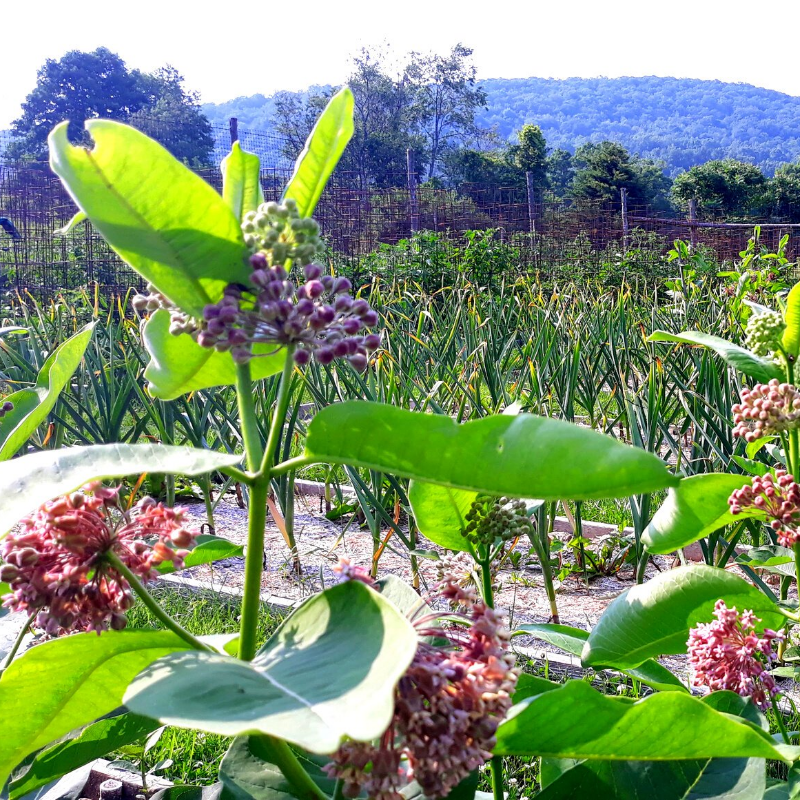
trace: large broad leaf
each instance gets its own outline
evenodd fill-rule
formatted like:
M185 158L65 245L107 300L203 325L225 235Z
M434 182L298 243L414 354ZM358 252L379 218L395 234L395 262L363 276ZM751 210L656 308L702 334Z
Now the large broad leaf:
M344 87L332 97L309 136L304 149L297 160L294 172L284 192L284 199L296 200L300 216L304 217L312 215L323 190L353 133L353 119L354 99L351 91L348 87Z
M286 620L251 663L200 652L177 654L161 660L138 676L124 696L129 709L179 727L194 728L229 736L264 733L282 738L313 752L328 753L336 749L343 736L365 741L380 735L388 725L393 712L393 689L417 650L416 631L393 604L359 582L344 582L309 599Z
M770 572L791 577L796 577L793 550L775 545L770 545L750 549L736 557L736 563L753 568L763 569Z
M161 309L153 314L144 326L143 341L150 358L145 374L151 394L159 399L170 400L190 392L211 387L231 385L236 382L236 367L230 354L202 347L186 334L176 336L169 332L170 316L168 311ZM285 363L286 349L263 344L255 346L254 352L259 356L251 360L251 376L255 379L260 379L281 371Z
M267 737L253 737L243 736L235 739L220 763L219 776L229 795L240 800L288 800L297 796L292 787L274 762L275 756ZM310 777L326 795L332 796L337 780L329 778L321 768L331 760L324 756L318 756L300 751L296 755Z
M185 569L243 555L244 547L217 536L210 536L204 539L198 539L198 543L188 554L184 559L181 569ZM161 562L156 568L161 575L170 574L176 571L173 562Z
M0 484L5 488L0 497L0 539L21 519L49 499L78 489L91 481L116 478L148 472L194 476L233 466L240 462L241 456L199 449L155 444L110 444L43 451L0 464Z
M238 141L233 143L231 151L221 162L220 167L223 178L223 198L230 208L237 219L241 220L247 212L254 211L264 200L263 191L260 180L260 161L257 155L242 150Z
M648 337L648 341L681 343L699 345L709 348L722 357L725 362L736 369L762 383L766 383L773 378L783 380L784 376L782 371L777 365L766 359L757 356L749 350L716 336L696 331L685 331L678 334L673 334L660 330L654 332Z
M49 641L30 649L12 662L0 680L0 707L2 711L2 746L0 750L0 786L23 758L69 732L103 716L121 705L123 693L132 679L149 664L167 654L186 649L188 645L173 633L166 631L108 631L99 636L94 633L83 633Z
M643 534L642 539L647 549L653 553L669 553L679 548L686 546L715 531L738 520L759 516L755 509L743 509L739 515L731 514L728 499L733 491L749 483L747 476L716 473L706 473L682 479L677 487L670 489L666 498Z
M228 205L213 188L175 158L159 144L133 128L114 121L95 119L86 122L86 128L95 143L92 150L72 145L68 139L66 122L57 126L49 136L50 164L80 208L115 251L134 269L184 311L199 317L205 304L218 301L227 283L246 282L250 271L245 262L246 250L239 222Z
M632 587L611 602L592 631L582 653L584 666L610 666L620 668L637 667L649 658L664 654L685 653L690 628L713 619L713 609L718 599L723 599L728 607L736 607L738 611L751 610L763 621L758 628L779 628L785 619L773 602L751 584L731 572L705 565L691 565L664 572L645 584Z
M310 460L360 466L441 485L498 495L541 498L545 500L619 497L650 492L676 484L678 480L655 455L626 445L592 430L553 419L531 415L493 416L459 425L449 417L402 410L389 405L357 401L333 404L320 411L309 426L305 452Z
M531 635L565 651L579 658L589 637L589 632L569 626L549 623L524 624L515 629L514 635ZM687 687L669 670L653 659L649 659L637 667L619 671L629 676L645 683L660 691L688 691Z
M409 487L408 496L418 528L424 536L434 543L449 550L460 551L469 551L469 541L461 534L465 526L465 517L472 504L478 496L478 492L459 489L416 481L412 481Z
M508 718L498 728L495 753L501 755L539 755L544 757L586 759L657 760L724 758L736 757L776 759L790 761L800 756L800 748L777 744L768 733L755 724L719 712L698 698L679 692L658 693L638 701L602 695L585 682L574 680L555 691L545 692L513 707Z
M766 787L766 760L759 758L722 758L710 759L666 761L649 761L542 759L542 777L543 791L537 796L548 800L565 800L578 797L590 797L594 800L628 800L632 798L645 798L653 800L748 800L761 797ZM719 692L706 698L705 702L717 710L747 719L768 731L766 720L748 701L730 692Z
M34 387L21 389L3 399L14 404L13 410L5 414L0 422L0 460L9 460L25 444L40 424L44 422L59 396L79 365L92 335L94 323L90 323L55 349L48 358L39 373Z
M783 348L789 355L796 356L800 355L800 283L797 283L791 290L788 295L786 301L786 308L784 317L786 325L782 338L782 344Z
M80 765L87 764L110 753L119 748L143 739L158 727L159 723L150 719L131 714L125 713L98 721L85 727L77 733L70 734L62 741L41 751L23 770L17 771L9 787L11 800L15 800L67 774Z

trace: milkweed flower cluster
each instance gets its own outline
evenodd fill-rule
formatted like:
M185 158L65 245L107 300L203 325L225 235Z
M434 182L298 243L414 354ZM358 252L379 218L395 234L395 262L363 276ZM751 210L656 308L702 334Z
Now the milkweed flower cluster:
M770 311L760 314L754 314L749 318L746 328L746 346L756 355L763 357L770 355L779 349L786 326L782 316L777 312Z
M741 393L741 402L732 406L734 417L734 435L744 438L749 443L768 435L782 432L800 427L800 392L795 386L773 379L767 384L757 384L752 389L742 388Z
M486 495L479 495L471 505L465 516L466 525L462 533L471 543L492 546L497 540L508 541L530 530L530 521L527 516L525 503L521 500L513 500L506 497L493 497Z
M254 272L250 275L251 290L229 285L219 303L206 306L196 340L201 346L229 352L237 363L245 363L254 357L253 347L260 344L277 347L294 346L294 361L304 366L313 355L323 366L338 358L346 358L359 372L367 367L368 354L380 346L380 336L366 331L378 323L378 315L364 299L354 299L350 294L352 287L348 278L322 275L322 268L314 262L303 267L305 281L297 287L282 265L269 266L264 253L256 253L249 259Z
M728 500L729 507L732 514L736 515L747 509L755 509L762 513L772 528L776 532L780 546L791 548L800 540L800 487L795 481L793 476L784 470L776 470L774 474L753 477L750 485L746 485L732 493Z
M265 203L246 215L242 226L245 243L251 252L248 263L251 269L247 285L229 284L218 302L205 306L201 319L195 319L177 308L153 287L148 287L149 294L135 296L133 303L137 310L148 313L163 308L170 312L170 331L173 335L188 334L202 347L230 353L235 362L243 364L258 356L253 348L261 346L260 353L267 354L282 347L292 347L294 362L304 366L313 357L324 366L336 359L347 359L355 369L362 371L367 367L369 354L380 346L380 335L368 331L378 323L378 315L365 300L351 297L352 285L348 278L325 275L321 266L312 260L320 250L319 225L311 218L300 218L296 203L288 199L284 204ZM302 270L303 280L295 282L287 268L288 263L296 263Z
M783 634L767 629L759 636L755 631L755 624L760 621L749 609L739 615L735 607L729 609L721 598L716 604L714 612L715 621L701 624L690 630L688 642L688 659L693 672L692 682L695 687L707 687L710 691L731 690L745 697L751 697L758 708L765 709L770 705L770 698L778 694L778 688L768 670L777 657L772 644L784 640Z
M436 612L424 615L413 622L421 638L415 657L396 688L394 719L378 743L347 742L334 754L325 772L344 782L344 796L354 798L362 791L375 800L401 800L400 790L412 777L419 783L426 797L443 798L467 776L490 759L497 728L509 709L518 674L513 654L508 652L510 634L499 614L485 605L472 588L463 586L460 575L447 574L438 585L434 596L456 602L461 606L461 625L444 628ZM447 642L441 646L428 643L433 639Z
M118 498L119 490L92 484L79 491L47 502L21 523L22 531L8 536L0 546L0 580L10 585L12 591L3 600L4 605L14 611L38 612L34 623L51 636L79 630L100 632L109 628L120 630L126 626L126 613L134 599L130 584L106 558L112 553L143 583L157 578L156 565L169 560L179 569L189 546L193 546L197 534L186 527L185 513L146 497L129 510L122 509Z

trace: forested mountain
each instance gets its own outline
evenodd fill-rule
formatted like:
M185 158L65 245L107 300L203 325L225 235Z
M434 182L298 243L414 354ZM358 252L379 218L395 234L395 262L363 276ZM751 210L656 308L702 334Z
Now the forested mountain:
M768 175L780 164L800 158L800 98L748 85L690 79L644 77L640 78L490 79L479 82L487 95L487 107L478 111L477 121L483 128L493 128L504 139L512 137L526 122L540 125L549 147L573 150L585 142L618 141L634 154L665 161L667 173L672 176L692 166L714 159L732 158L755 163ZM219 104L206 104L202 108L213 123L225 124L229 116L237 116L245 128L269 130L275 107L273 99L258 94Z

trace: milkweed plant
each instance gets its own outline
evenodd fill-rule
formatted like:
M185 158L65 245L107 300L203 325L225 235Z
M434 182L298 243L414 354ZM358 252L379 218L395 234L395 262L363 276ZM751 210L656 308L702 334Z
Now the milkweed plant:
M753 475L677 475L655 455L584 427L530 414L504 414L459 424L449 417L362 401L334 403L310 420L302 453L281 462L277 446L286 420L290 381L310 364L342 360L361 373L382 357L380 319L346 278L329 274L320 260L320 228L312 213L353 131L353 96L347 87L334 96L314 127L279 202L264 202L257 157L234 145L222 165L221 195L144 134L115 121L89 120L90 149L70 143L65 122L49 135L51 166L80 210L70 225L87 219L149 287L135 299L149 361L145 374L151 396L166 401L212 386L236 387L242 454L156 444L113 444L45 450L12 458L47 414L78 364L92 334L91 325L54 351L42 370L41 387L6 399L0 433L0 582L4 608L23 613L45 640L6 659L0 680L0 786L14 800L166 724L232 738L213 787L174 787L163 794L316 800L475 797L480 769L488 765L494 800L506 798L505 757L538 757L542 797L636 797L658 785L661 797L748 797L790 789L767 781L766 761L783 762L793 775L800 751L789 731L773 738L764 713L778 700L775 678L800 613L788 590L800 560L800 490L797 485L800 397L793 374L800 347L800 290L793 289L781 311L762 309L748 326L748 349L701 333L653 334L651 339L708 346L753 381L732 411ZM669 494L643 537L650 553L670 553L720 528L753 519L763 522L764 542L746 552L741 574L705 565L677 567L613 600L591 633L552 623L510 629L493 598L493 573L510 540L528 531L541 504L643 495L663 490ZM257 636L268 494L272 480L316 463L363 468L410 479L409 500L419 530L444 550L437 583L423 596L394 576L376 578L344 560L338 567L341 581L304 601L262 645ZM197 638L163 610L151 592L152 581L167 572L219 558L224 540L198 535L181 509L131 496L124 479L145 472L192 476L220 472L246 487L249 497L242 608L238 633ZM581 679L560 684L520 672L510 643L517 633L531 634L580 656L585 667L618 670L653 689L638 701L603 694ZM267 377L279 385L269 420L258 420L252 388ZM128 627L127 611L141 601L162 624L159 630ZM692 672L688 685L657 660L661 655L687 653ZM780 597L758 577L762 567L783 569Z

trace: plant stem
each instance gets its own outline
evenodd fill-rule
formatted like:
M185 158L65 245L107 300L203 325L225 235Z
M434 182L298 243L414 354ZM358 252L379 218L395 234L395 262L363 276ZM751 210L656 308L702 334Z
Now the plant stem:
M295 754L286 742L278 738L266 735L255 735L250 737L250 746L253 753L258 756L273 763L277 766L294 790L294 796L300 800L329 800L328 796L314 782L303 767Z
M785 743L790 745L791 743L781 711L777 703L777 700L775 696L771 695L771 702L778 726L780 730Z
M13 644L11 649L4 660L3 665L0 669L0 678L13 661L37 613L36 610L29 615L28 619L20 631Z
M250 365L246 363L237 365L236 392L244 446L247 469L253 474L258 470L262 454L262 444L257 422Z
M292 373L294 368L293 354L295 346L287 346L286 351L286 359L280 379L278 394L275 410L271 424L260 470L260 474L267 475L268 479L272 478L271 470L274 465L278 440L285 420L288 407Z
M133 572L125 565L113 551L109 550L105 555L106 562L126 580L151 613L169 629L197 650L216 652L214 649L202 642L184 628L164 611Z
M800 587L800 541L799 541L793 546L795 569L795 578L797 582L797 586ZM800 592L800 588L799 587L798 592Z
M252 660L256 653L258 621L261 598L261 578L263 570L264 544L268 496L271 480L271 470L279 433L283 427L289 396L289 385L294 364L292 358L293 348L288 347L284 367L280 379L277 404L271 421L266 448L262 448L253 398L253 387L249 365L237 365L237 395L248 471L255 474L250 487L250 501L248 511L248 533L240 631L239 658L247 661Z
M504 800L503 758L499 756L492 756L490 763L490 767L494 800ZM494 603L491 572L491 559L487 554L486 558L479 561L483 590L483 595L484 601L489 608L494 608Z

